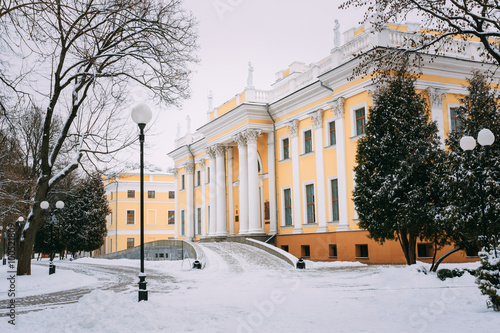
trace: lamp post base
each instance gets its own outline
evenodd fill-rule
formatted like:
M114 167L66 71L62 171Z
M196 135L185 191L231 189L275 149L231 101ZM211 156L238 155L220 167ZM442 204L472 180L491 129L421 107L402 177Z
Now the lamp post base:
M139 288L138 301L148 301L148 291L146 290L146 286L147 282L145 280L146 276L145 275L141 275L140 277L139 275Z
M51 262L49 265L49 275L54 274L55 274L56 268L56 266Z

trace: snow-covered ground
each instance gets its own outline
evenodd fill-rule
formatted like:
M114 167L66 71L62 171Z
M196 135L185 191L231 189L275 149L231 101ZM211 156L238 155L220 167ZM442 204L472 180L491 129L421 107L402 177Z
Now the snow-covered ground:
M205 270L192 270L190 261L149 261L145 263L150 301L137 303L138 260L79 259L75 261L56 261L57 273L49 277L47 261L32 263L32 276L17 277L16 290L20 306L16 308L15 327L9 324L4 305L0 311L0 332L260 332L496 332L500 326L500 314L486 308L486 298L480 294L472 276L466 273L462 277L441 281L433 274L426 275L417 271L423 264L410 267L402 266L368 266L357 263L319 263L307 262L307 270L298 270L259 250L240 244L211 244L203 246L208 261ZM46 300L47 292L60 297L62 305L52 301L42 307L20 302L31 297L40 301ZM0 288L0 303L5 304L10 299L7 294L6 266L0 266L1 277ZM443 268L475 268L479 264L442 264Z

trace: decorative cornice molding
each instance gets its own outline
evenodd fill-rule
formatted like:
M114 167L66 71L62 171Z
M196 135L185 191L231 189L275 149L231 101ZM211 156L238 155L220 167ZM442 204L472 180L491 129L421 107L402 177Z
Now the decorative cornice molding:
M323 116L323 109L318 109L320 110L315 111L310 114L310 119L313 120L315 129L322 128Z
M206 161L208 161L204 158L203 158L198 162L199 164L201 169L204 169L206 165Z
M299 120L297 119L293 119L286 125L288 129L289 130L292 137L296 137L298 134L299 124Z
M441 108L443 107L443 99L446 98L446 91L447 90L434 87L429 87L428 86L427 91L431 104L432 107Z
M262 134L262 130L247 130L245 135L247 144L256 144L257 142L257 138Z

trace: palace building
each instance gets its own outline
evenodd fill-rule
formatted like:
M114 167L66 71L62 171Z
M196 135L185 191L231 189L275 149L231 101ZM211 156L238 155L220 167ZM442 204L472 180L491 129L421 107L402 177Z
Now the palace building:
M110 212L108 216L107 227L108 231L105 241L103 254L120 251L140 245L140 176L138 170L113 175L103 179ZM160 173L145 170L144 177L144 207L145 243L160 240L175 238L175 196L174 175L169 173Z
M373 102L372 96L375 86L369 76L348 79L361 61L356 55L377 47L392 47L404 45L406 35L424 33L417 24L391 24L378 33L367 22L364 26L344 32L344 44L340 45L337 32L332 53L314 64L295 62L276 74L276 81L270 90L260 90L253 86L253 69L250 64L247 86L233 98L219 107L213 108L210 95L206 124L176 140L176 149L168 154L175 161L176 221L175 227L178 238L195 241L224 240L233 237L254 237L268 241L298 257L305 257L314 260L356 260L372 263L406 263L399 243L390 241L380 245L367 237L367 232L358 228L358 218L352 197L357 142L364 134L367 115ZM466 79L473 69L485 70L478 50L479 42L451 39L445 53L426 64L416 84L417 89L427 95L433 119L437 121L444 148L444 140L449 132L456 128L454 109L459 105L460 96L466 95ZM418 244L418 261L433 256L433 245L422 242ZM448 260L461 261L469 260L465 252L457 252Z

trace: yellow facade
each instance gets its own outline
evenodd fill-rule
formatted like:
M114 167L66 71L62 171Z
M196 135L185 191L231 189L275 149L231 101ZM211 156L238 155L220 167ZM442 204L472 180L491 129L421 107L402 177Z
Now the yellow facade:
M140 245L140 178L139 171L108 176L104 181L110 213L107 220L107 226L108 232L105 240L104 253L111 253ZM150 173L146 171L144 177L144 239L145 243L157 240L175 239L175 197L174 174Z
M369 76L349 78L361 59L351 56L377 46L397 46L406 34L418 31L414 25L391 24L378 33L369 26L360 27L344 34L351 39L318 62L308 65L296 62L277 73L277 80L270 90L258 90L251 86L219 108L207 111L207 123L198 129L195 134L187 134L169 155L175 162L177 213L176 233L180 239L199 241L204 238L224 239L232 236L273 238L277 245L297 256L320 260L359 260L377 263L404 263L403 253L393 244L380 245L367 238L366 231L360 230L353 198L355 158L358 140L364 136L364 125L373 103L374 83ZM437 121L442 143L451 130L450 109L459 105L460 98L466 93L466 79L473 69L482 70L479 54L450 53L436 58L423 68L423 73L416 82L416 87L428 100L433 120ZM465 253L455 255L455 260L467 260ZM360 258L360 254L371 254Z

